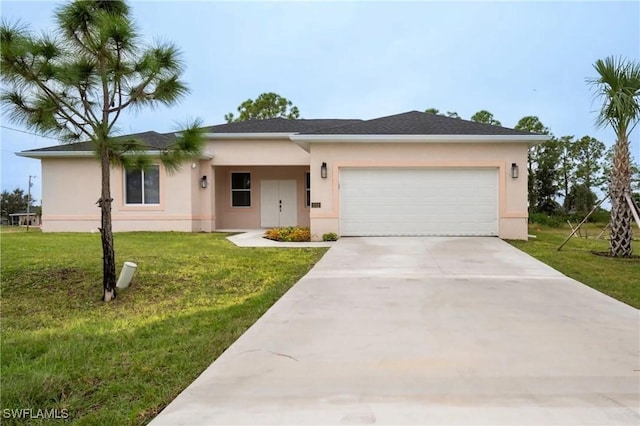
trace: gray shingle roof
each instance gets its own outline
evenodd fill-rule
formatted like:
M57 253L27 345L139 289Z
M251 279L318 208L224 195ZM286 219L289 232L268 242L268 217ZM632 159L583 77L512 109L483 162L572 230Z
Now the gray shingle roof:
M223 124L203 128L207 133L297 133L305 135L458 135L532 135L532 133L496 126L416 111L412 111L404 113L363 121L358 119L293 119L277 118L262 120L251 120ZM139 140L150 149L163 149L172 143L175 138L173 133L163 134L151 131L122 136L122 138ZM93 151L93 144L89 141L21 151L25 153L42 152L56 152Z
M306 132L361 122L363 120L355 119L295 119L274 118L262 120L251 120L229 123L207 127L204 130L209 133L293 133Z
M222 124L203 128L207 133L296 133L355 123L363 120L343 119L300 119L296 120L279 118L260 120L252 120ZM123 139L135 139L140 141L150 149L164 149L175 139L173 132L164 134L149 131L122 136ZM25 153L34 152L78 152L93 151L93 142L79 142L21 151Z
M416 111L412 111L404 113L354 123L341 126L304 132L301 134L320 135L449 135L531 135L531 133L498 126L485 124L428 113Z
M163 149L172 143L175 138L172 133L162 134L152 131L137 133L119 137L124 140L136 140L140 142L149 149ZM80 142L53 146L23 151L21 152L76 152L93 151L94 147L93 142L87 141L85 142Z

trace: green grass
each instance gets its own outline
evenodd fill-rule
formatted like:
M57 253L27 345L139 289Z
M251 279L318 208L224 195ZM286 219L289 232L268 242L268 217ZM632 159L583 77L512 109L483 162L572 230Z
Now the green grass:
M99 234L43 234L36 229L2 227L0 238L0 316L1 358L0 409L67 409L73 424L96 425L146 424L251 325L319 259L327 249L307 249L238 248L229 243L222 234L143 233L122 233L115 236L118 266L126 260L139 264L131 288L120 292L117 301L105 304L101 302L101 251ZM568 230L532 226L530 232L538 238L529 242L513 240L512 244L565 274L632 306L640 309L640 259L612 259L594 255L591 251L607 251L608 241L573 238L559 253L556 249L568 234ZM2 424L25 424L21 421L2 418ZM591 225L587 233L593 237L600 230ZM639 250L639 242L635 241L635 253ZM50 422L35 419L34 424Z
M560 251L556 250L572 230L565 228L550 228L534 224L530 226L529 232L538 238L527 241L509 241L515 246L566 275L616 299L640 309L640 258L621 259L598 256L592 252L607 252L609 243L606 239L595 240L604 225L588 224L582 232L590 238L572 238ZM633 243L634 255L640 255L640 241L636 240Z
M28 232L26 228L27 227L19 226L13 226L4 225L0 226L0 234L11 233L27 233L25 232L41 233L41 231L39 227L35 226L30 226Z
M124 261L133 261L139 265L130 288L119 292L115 302L101 303L101 250L99 234L47 234L3 228L1 238L1 375L0 409L67 409L73 424L98 425L145 424L173 399L316 263L326 250L321 248L281 249L236 247L219 234L145 233L122 233L115 236L117 263L120 267ZM22 423L3 417L2 424Z

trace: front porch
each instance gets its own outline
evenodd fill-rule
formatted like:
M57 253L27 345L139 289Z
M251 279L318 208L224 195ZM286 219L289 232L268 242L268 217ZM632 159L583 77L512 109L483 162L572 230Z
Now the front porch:
M309 166L213 166L210 174L213 178L210 187L208 196L214 217L212 230L229 229L255 229L288 226L310 226L310 185Z

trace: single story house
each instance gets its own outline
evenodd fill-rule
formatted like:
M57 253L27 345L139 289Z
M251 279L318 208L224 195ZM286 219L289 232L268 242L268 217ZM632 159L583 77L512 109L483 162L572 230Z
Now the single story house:
M252 229L299 225L310 226L313 239L318 240L326 233L333 232L341 236L494 236L506 239L527 239L527 147L548 140L547 136L416 111L368 120L321 119L287 119L279 118L229 123L206 128L207 145L203 157L186 163L177 173L169 174L160 162L146 170L112 169L113 231L165 231L208 232L221 229ZM100 212L96 205L100 192L99 165L89 143L83 142L18 152L19 156L40 159L42 170L42 231L47 232L70 231L87 232L99 228ZM175 135L150 132L131 135L145 142L152 156L171 143Z
M19 212L15 213L9 214L9 225L14 226L40 226L40 216L35 212Z

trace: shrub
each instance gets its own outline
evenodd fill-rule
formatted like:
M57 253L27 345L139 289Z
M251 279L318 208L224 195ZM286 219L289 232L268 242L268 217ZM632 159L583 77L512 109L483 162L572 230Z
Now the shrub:
M610 220L610 212L604 209L600 208L595 212L594 212L590 218L589 217L589 222L602 223L607 224Z
M535 223L541 225L556 228L564 227L568 221L575 225L584 220L588 212L571 212L573 213L558 212L550 214L539 212L534 212L529 214L529 223ZM587 223L600 223L605 224L609 222L610 218L610 212L602 208L599 208L588 218Z
M289 235L288 236L287 241L296 242L306 242L310 241L310 237L311 237L309 228L302 228L299 227L292 229Z
M306 242L310 241L311 237L310 230L308 227L284 227L282 228L273 228L266 231L264 237L271 240L287 242Z
M336 241L338 238L336 233L331 232L329 233L324 233L322 237L323 241Z
M562 227L566 222L562 216L545 214L546 213L531 213L529 216L529 222L551 227L556 228Z
M280 228L274 228L266 231L264 237L268 239L277 241L281 241L281 232Z

